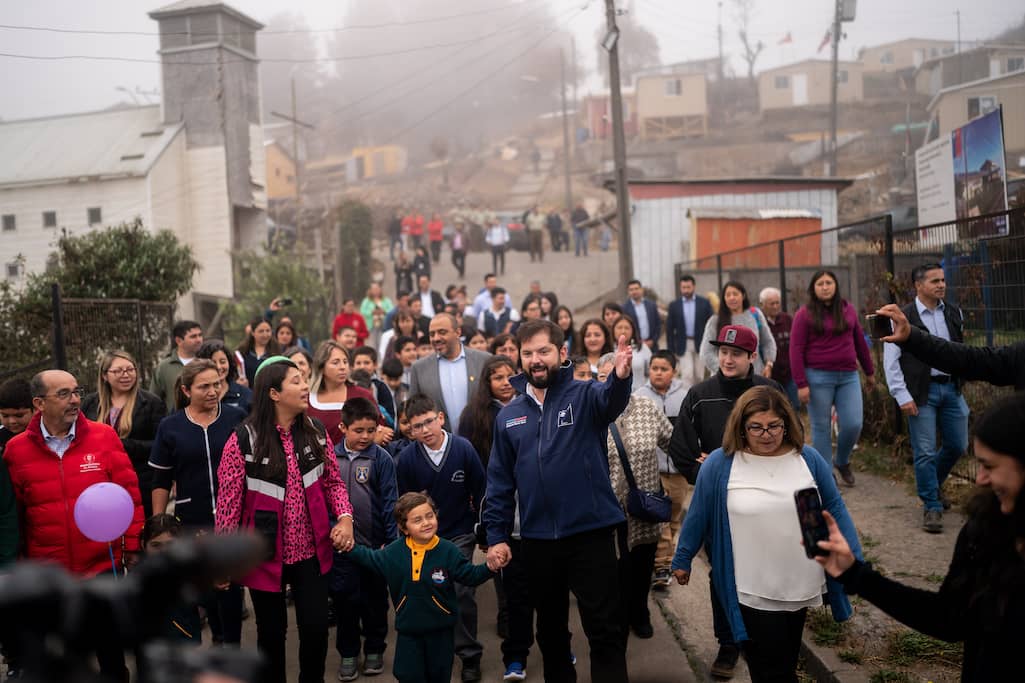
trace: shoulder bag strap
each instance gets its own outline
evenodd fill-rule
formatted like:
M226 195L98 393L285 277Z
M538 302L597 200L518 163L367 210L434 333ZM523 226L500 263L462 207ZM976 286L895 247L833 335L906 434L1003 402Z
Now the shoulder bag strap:
M632 470L627 457L625 448L618 429L614 422L609 424L609 430L612 435L623 470L627 482L630 489L637 490L637 485Z

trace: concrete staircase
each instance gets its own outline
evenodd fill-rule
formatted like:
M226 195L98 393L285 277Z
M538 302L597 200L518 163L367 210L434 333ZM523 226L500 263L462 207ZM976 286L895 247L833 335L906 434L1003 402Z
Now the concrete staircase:
M547 149L542 149L537 172L535 172L533 162L528 159L527 166L510 190L502 206L502 210L524 212L537 202L540 194L552 171L555 161L555 154L553 150Z

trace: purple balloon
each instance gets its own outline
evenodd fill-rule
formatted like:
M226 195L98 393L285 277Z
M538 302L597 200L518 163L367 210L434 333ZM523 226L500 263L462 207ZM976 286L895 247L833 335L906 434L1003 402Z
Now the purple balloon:
M77 526L83 535L96 542L108 543L122 536L131 524L134 514L134 504L130 495L126 489L114 482L102 482L91 485L81 493L75 504L74 515Z

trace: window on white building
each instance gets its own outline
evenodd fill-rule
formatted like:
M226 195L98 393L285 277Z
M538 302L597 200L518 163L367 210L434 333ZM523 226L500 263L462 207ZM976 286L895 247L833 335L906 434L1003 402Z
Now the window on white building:
M16 262L6 263L5 270L7 279L16 279L21 275L21 270L20 263Z
M57 226L57 216L56 211L43 211L42 216L43 228L53 228Z
M15 215L11 214L6 214L2 216L2 229L4 232L15 231L16 229L16 220Z
M1025 70L1025 57L1009 57L1006 62L1006 72L1009 73L1017 71Z
M664 81L665 93L666 96L682 96L682 83L680 79L669 79Z
M776 76L774 80L774 87L777 89L789 89L790 85L790 80L789 76Z
M998 105L996 96L980 96L978 97L970 97L967 101L967 113L969 120L984 115L996 109Z
M848 70L838 70L838 83L848 83Z
M887 51L881 56L880 61L883 64L894 64L894 55L892 51Z
M91 207L87 209L87 222L90 226L98 224L102 222L102 215L101 208L97 207Z

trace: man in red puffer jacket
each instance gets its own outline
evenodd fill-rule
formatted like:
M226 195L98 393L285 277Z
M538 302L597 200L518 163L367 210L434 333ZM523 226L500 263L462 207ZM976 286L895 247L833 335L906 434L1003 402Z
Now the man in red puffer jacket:
M138 551L138 541L144 519L136 473L116 433L110 426L88 420L80 411L82 389L73 375L58 369L38 373L31 381L33 404L37 411L26 430L9 441L3 455L8 467L22 521L20 537L24 540L24 557L30 560L59 563L72 574L86 579L112 570L107 544L91 541L80 532L74 520L74 508L79 495L92 484L109 481L119 484L129 492L134 503L133 520L123 538L112 543L118 568ZM117 680L128 680L122 653L117 643L97 642L101 673Z

